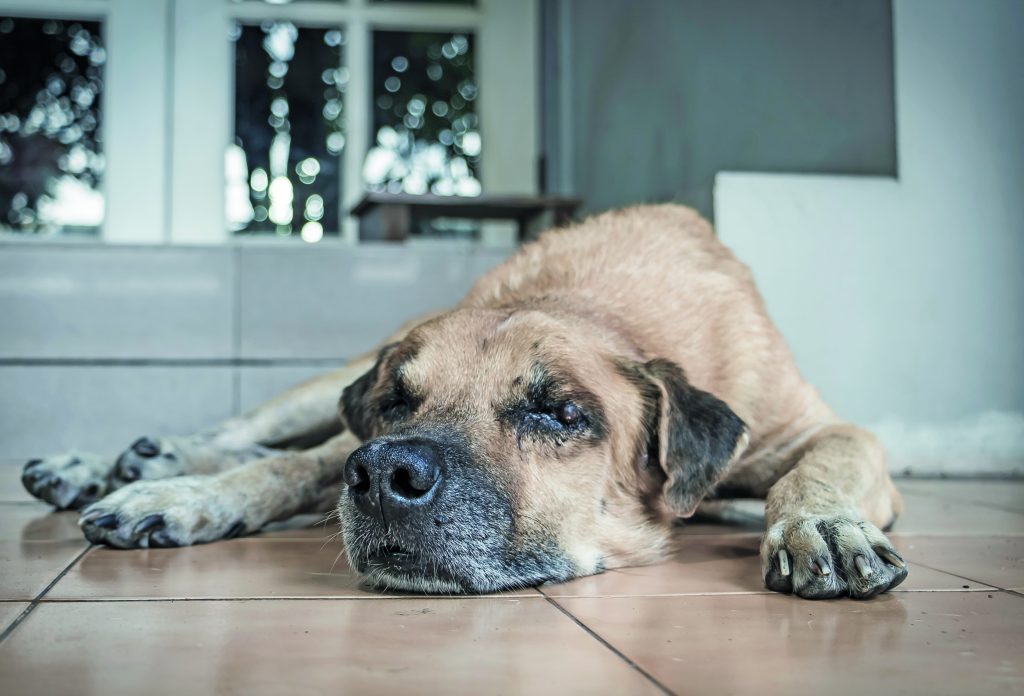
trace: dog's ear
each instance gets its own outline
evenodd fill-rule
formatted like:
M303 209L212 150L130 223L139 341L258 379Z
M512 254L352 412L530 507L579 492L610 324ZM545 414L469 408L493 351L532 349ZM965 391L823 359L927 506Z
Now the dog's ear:
M378 417L378 412L370 397L373 389L377 383L380 368L382 363L389 353L395 348L397 344L389 344L381 349L374 365L365 373L343 389L340 401L339 408L343 422L349 431L361 440L366 440L371 437Z
M641 364L634 364L632 371L647 405L646 430L649 463L657 462L664 476L662 491L664 502L673 513L683 517L692 516L700 502L748 444L748 433L745 424L725 403L714 396L689 384L682 369L670 360L657 359Z

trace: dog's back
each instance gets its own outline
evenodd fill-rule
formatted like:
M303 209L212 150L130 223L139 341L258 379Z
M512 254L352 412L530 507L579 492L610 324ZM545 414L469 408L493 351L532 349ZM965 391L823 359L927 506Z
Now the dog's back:
M752 430L749 456L798 437L805 423L820 423L831 415L813 388L802 379L786 345L769 318L748 268L718 239L709 223L688 207L667 204L633 207L597 215L573 226L546 233L480 280L463 302L463 306L527 306L535 302L556 303L567 310L588 315L626 337L641 358L663 355L683 366L691 383L728 402Z

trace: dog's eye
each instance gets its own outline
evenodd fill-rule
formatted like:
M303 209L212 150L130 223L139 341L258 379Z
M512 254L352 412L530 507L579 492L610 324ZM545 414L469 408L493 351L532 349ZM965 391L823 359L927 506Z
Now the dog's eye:
M585 425L585 417L578 405L570 401L555 406L541 407L531 411L531 419L536 421L538 425L555 429L576 430Z
M381 413L386 419L393 420L405 417L410 413L412 409L408 400L401 396L395 396L382 404L381 409Z
M582 420L582 414L578 406L573 402L570 401L563 404L557 411L557 418L560 423L568 428L576 425Z

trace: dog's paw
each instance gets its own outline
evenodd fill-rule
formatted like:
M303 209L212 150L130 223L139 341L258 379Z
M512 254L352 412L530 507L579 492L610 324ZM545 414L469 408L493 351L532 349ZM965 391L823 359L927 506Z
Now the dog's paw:
M234 467L244 463L276 454L274 450L258 445L228 449L219 447L203 436L177 438L140 437L117 458L112 482L115 488L136 481L166 479L186 473L212 473Z
M131 446L118 456L114 473L116 483L121 485L140 480L164 479L180 475L184 470L183 446L170 438L141 437L134 441Z
M906 578L908 571L906 564L883 533L872 524L845 516L801 516L786 518L775 524L766 532L761 547L762 573L766 587L777 592L792 593L804 598L815 599L848 596L859 599L867 599L896 587Z
M85 453L71 452L42 459L33 459L25 464L22 475L22 483L30 494L53 505L59 509L78 509L101 498L109 489L109 478L113 465L109 459Z
M204 476L184 476L165 480L136 482L119 489L83 510L78 524L90 542L120 548L175 547L204 543L238 536L246 532L242 506L217 488L213 478Z

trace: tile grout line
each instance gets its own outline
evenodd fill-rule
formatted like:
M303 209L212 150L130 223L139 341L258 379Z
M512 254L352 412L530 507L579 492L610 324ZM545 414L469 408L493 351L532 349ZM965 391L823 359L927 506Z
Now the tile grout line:
M914 563L923 567L959 578L981 585L992 588L994 590L1011 592L1012 590L985 582L963 575L915 561ZM912 558L908 558L908 560L913 560Z
M634 670L645 678L663 693L669 696L675 696L674 693L652 675L594 631L549 596L543 595L545 600L573 622L594 639L622 660Z
M0 644L2 644L27 617L38 607L44 597L93 547L89 544L32 600L22 613L9 624L0 635Z
M57 604L96 603L164 603L187 602L264 602L289 601L312 602L321 601L340 602L362 602L366 601L383 602L410 601L455 601L522 600L527 599L533 601L533 595L498 596L494 595L408 595L357 596L335 595L312 596L308 595L290 595L274 596L256 595L254 596L219 596L197 597L184 596L162 597L132 597L116 596L94 597L82 596L74 597L40 598L38 603ZM8 602L16 602L19 600L2 600Z

